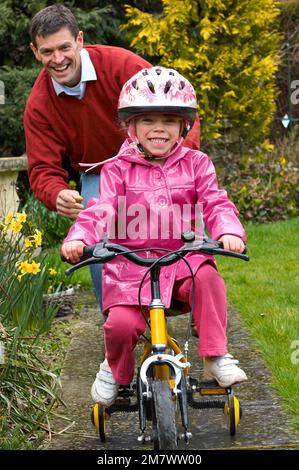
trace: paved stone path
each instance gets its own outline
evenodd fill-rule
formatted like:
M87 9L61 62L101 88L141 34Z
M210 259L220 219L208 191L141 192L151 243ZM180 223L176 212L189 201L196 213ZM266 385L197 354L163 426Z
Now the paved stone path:
M270 376L258 353L254 348L250 339L237 314L230 311L228 333L230 352L239 359L249 378L248 383L235 386L234 390L242 406L243 416L235 438L229 435L222 410L199 410L189 409L190 429L193 436L187 449L251 448L299 449L299 435L292 429L289 418L281 405L281 401L270 388ZM143 446L136 440L139 434L138 421L138 413L116 413L112 415L107 427L107 443L101 443L90 420L92 405L90 394L90 388L102 358L102 332L100 326L98 310L89 294L79 300L83 306L79 320L75 324L71 345L67 355L64 369L62 375L63 398L67 404L67 409L60 408L59 412L67 416L70 421L56 419L51 423L54 432L50 439L46 439L42 445L43 449L113 450L151 449L151 445ZM181 316L170 320L170 328L174 331L178 340L186 338L187 317ZM194 337L191 342L189 359L192 364L192 374L200 378L201 370L196 353L197 341ZM59 434L54 434L66 428L68 426L68 430ZM178 445L182 449L186 448L183 442Z

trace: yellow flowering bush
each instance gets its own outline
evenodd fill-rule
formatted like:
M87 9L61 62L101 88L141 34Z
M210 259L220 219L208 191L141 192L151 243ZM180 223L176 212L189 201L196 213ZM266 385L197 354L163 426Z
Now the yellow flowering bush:
M198 113L201 120L201 140L206 152L207 146L219 142L219 148L229 147L233 150L239 149L243 151L257 146L266 145L270 126L275 109L275 101L277 90L275 77L279 62L279 46L282 38L278 31L279 3L275 0L225 0L161 0L160 11L154 11L146 4L140 9L130 5L125 5L127 23L121 26L121 30L126 31L130 46L153 63L175 68L191 81L197 93L198 103Z

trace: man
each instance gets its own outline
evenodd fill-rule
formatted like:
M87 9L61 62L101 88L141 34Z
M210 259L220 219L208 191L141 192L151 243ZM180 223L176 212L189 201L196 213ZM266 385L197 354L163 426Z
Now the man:
M123 84L140 69L151 66L148 62L131 52L121 48L97 45L83 47L83 33L79 28L71 11L62 5L52 5L38 12L32 20L30 31L31 39L31 48L37 60L41 62L43 68L36 81L27 102L24 117L29 180L35 195L48 209L56 211L61 215L75 218L85 205L90 197L97 197L99 189L99 171L96 167L93 173L85 173L83 164L104 161L117 153L125 137L117 122L117 109L118 97ZM81 195L68 187L68 174L61 163L66 156L75 170L81 172ZM197 149L199 145L199 120L189 134L186 145ZM98 302L100 300L101 283L98 272L92 275Z

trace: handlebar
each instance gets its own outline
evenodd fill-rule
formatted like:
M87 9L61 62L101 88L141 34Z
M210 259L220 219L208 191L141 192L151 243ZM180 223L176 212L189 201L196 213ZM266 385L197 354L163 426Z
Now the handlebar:
M162 248L145 248L134 250L129 249L126 247L118 244L103 242L84 247L83 256L83 260L66 270L66 274L69 275L76 270L90 264L105 264L117 256L120 255L124 256L131 261L139 266L150 267L154 264L161 267L170 265L176 262L188 253L195 251L211 255L219 255L237 258L245 261L249 261L249 257L245 254L246 250L242 253L235 252L224 249L222 242L206 239L197 241L193 239L192 241L187 241L181 248L172 251ZM170 251L168 255L163 255L158 262L159 258L143 258L135 253L139 251ZM185 242L187 238L183 233L182 238ZM63 256L62 257L62 261L67 261Z

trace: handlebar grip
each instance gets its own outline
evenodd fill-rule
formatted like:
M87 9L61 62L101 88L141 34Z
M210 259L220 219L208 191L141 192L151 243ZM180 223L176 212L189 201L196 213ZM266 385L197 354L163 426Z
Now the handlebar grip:
M96 246L96 244L93 245L85 246L83 250L83 256L84 258L89 257L91 257L93 254L93 252Z
M92 257L94 249L95 249L96 245L88 245L90 246L85 246L83 250L83 256L81 257L81 261L85 260L87 258ZM61 260L64 262L70 263L70 262L65 256L60 253Z

